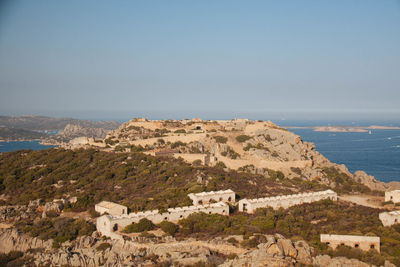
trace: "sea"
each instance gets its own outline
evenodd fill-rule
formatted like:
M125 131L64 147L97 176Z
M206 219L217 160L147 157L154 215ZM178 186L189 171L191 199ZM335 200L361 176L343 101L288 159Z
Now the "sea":
M332 162L346 165L350 172L361 170L381 181L387 182L392 181L400 181L400 130L371 130L371 133L365 132L360 133L356 132L317 132L312 129L288 129L302 137L303 141L313 142L317 150Z
M400 130L371 130L371 133L367 132L357 133L359 132L317 132L309 128L293 128L290 126L346 125L357 126L382 125L389 126L400 126L400 123L384 122L362 122L358 123L319 121L273 121L279 125L287 128L291 131L301 136L304 141L313 142L317 150L331 161L338 164L345 164L351 172L362 170L380 180L385 182L394 181L400 181ZM12 142L0 142L0 152L5 152L23 149L28 149L37 150L50 148L54 146L41 145L38 141L14 141Z
M400 127L400 121L386 120L361 120L357 121L343 120L311 120L307 121L291 120L277 120L272 122L288 129L296 134L301 136L304 141L313 142L317 150L332 162L339 164L345 164L351 173L353 173L358 170L363 170L368 174L373 176L378 180L386 182L395 181L400 181L400 130L372 130L370 132L317 132L309 128L302 129L290 127L292 126L296 127L331 126L338 126L342 125L349 126L369 126L373 125L392 126Z
M44 145L40 144L40 141L9 141L7 142L0 142L0 152L7 152L25 149L38 150L50 148L55 147L55 146L48 145Z

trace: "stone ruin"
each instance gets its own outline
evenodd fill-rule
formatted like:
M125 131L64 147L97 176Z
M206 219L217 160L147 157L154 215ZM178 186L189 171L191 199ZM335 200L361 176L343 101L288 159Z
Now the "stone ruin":
M243 199L239 201L239 211L249 213L254 213L257 208L264 208L271 207L274 209L284 208L285 209L295 205L299 205L299 204L315 202L324 199L330 199L336 202L337 198L337 193L331 190L322 191L309 193L302 193L291 195L281 196L269 197L254 199Z
M231 189L226 190L196 193L192 193L188 195L193 202L193 206L189 206L173 208L169 208L166 212L162 212L155 210L127 214L127 208L121 205L105 201L101 202L96 205L96 210L105 215L97 218L97 230L103 235L118 239L123 237L116 232L131 224L139 222L141 219L145 218L157 224L163 221L177 222L182 219L186 218L190 215L195 213L202 212L209 214L217 214L229 216L229 207L226 203L235 203L235 193ZM250 213L254 213L257 208L271 207L275 209L284 208L304 203L309 203L325 199L337 200L337 194L331 190L309 193L302 193L294 195L271 197L256 199L244 199L239 201L239 211Z
M337 235L321 234L320 236L320 240L321 242L326 244L330 247L334 249L339 246L345 246L343 245L349 246L354 248L358 248L362 250L367 251L371 249L376 249L379 253L380 251L380 237L374 236L367 236L345 235Z
M136 223L145 218L157 224L163 221L177 222L182 219L186 218L193 213L203 212L207 214L212 214L229 215L229 206L224 202L229 202L231 203L235 201L235 193L229 189L227 190L205 192L193 194L189 194L189 196L193 201L194 206L189 206L173 208L169 208L166 212L161 212L157 210L133 213L127 213L127 207L114 203L106 201L101 202L95 206L97 211L101 214L108 213L96 219L97 230L103 235L116 239L120 239L123 237L116 232L133 223ZM211 203L215 201L217 203Z
M235 201L235 192L234 192L230 189L227 190L215 191L208 192L194 193L188 194L189 198L193 201L193 205L201 205L211 203L221 202L234 203Z
M389 212L383 212L379 214L379 218L384 226L389 226L400 223L400 211L393 211Z
M399 203L400 201L400 190L392 190L394 191L389 191L385 192L385 202L392 201L394 203Z
M117 234L116 231L120 230L129 225L133 223L138 223L141 219L145 218L151 221L155 224L161 223L163 221L168 221L176 223L180 220L188 217L189 215L200 212L203 212L207 214L212 214L229 215L229 207L226 203L222 202L217 203L202 205L173 208L168 209L167 212L160 213L159 210L155 210L142 212L132 213L125 215L104 215L98 218L96 222L97 229L102 235L117 239L122 239L121 235Z

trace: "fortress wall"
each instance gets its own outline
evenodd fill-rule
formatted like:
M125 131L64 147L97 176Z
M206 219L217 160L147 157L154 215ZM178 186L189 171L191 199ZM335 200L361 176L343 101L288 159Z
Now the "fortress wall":
M198 133L194 134L175 134L167 136L162 138L165 142L169 142L173 143L179 141L186 143L195 142L193 141L198 141L206 137L205 133ZM128 142L132 145L141 145L143 146L148 145L152 145L157 142L160 137L155 138L142 139L138 140L130 141Z
M400 201L400 190L393 190L395 191L391 191L385 192L385 202L390 201L392 201L394 203L399 203Z
M400 211L393 211L391 212L383 212L379 214L379 218L384 226L391 226L391 225L400 223Z
M266 168L274 170L286 170L292 168L290 167L299 168L311 167L312 165L312 160L306 160L284 161L275 161L261 160L253 161L255 160L239 159L230 159L230 158L219 155L218 160L224 163L228 168L233 169L237 169L241 167L243 167L247 165L253 165L258 168Z
M151 221L155 224L161 223L164 220L176 223L180 220L186 218L190 215L194 213L203 212L207 214L214 214L229 215L229 206L223 202L219 202L214 204L195 206L189 206L170 209L166 212L162 213L159 213L158 210L145 212L133 213L126 215L115 216L105 215L97 218L96 224L97 230L103 235L111 237L117 235L114 231L120 230L133 223L138 223L143 217Z
M331 190L327 190L325 191L316 192L310 193L303 193L292 195L282 196L270 197L255 199L244 199L239 201L239 211L244 212L250 213L254 213L257 208L262 208L271 207L274 209L284 208L285 209L295 205L306 203L310 203L318 201L324 199L330 199L336 202L337 198L337 194Z
M362 250L367 251L371 249L376 249L379 253L380 251L380 238L375 236L365 236L343 235L335 235L321 234L320 237L320 241L327 244L330 247L334 249L338 246L342 246L344 245L349 246L354 248L358 248Z
M203 192L194 194L192 193L188 195L191 200L192 198L193 204L193 205L198 206L196 205L201 205L214 202L223 202L234 203L235 201L235 194L236 193L229 189L227 190L215 191L207 192Z

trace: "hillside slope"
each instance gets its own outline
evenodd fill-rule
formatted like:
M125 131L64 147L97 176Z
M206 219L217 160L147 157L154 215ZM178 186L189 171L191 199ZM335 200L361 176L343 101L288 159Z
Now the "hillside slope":
M312 143L305 142L297 135L268 121L253 121L242 119L227 121L205 121L198 119L191 120L157 121L151 121L144 119L135 119L123 124L117 129L109 133L104 141L109 147L109 151L115 150L120 151L140 150L153 155L163 155L179 157L190 163L199 162L211 166L221 163L229 169L250 171L254 173L266 173L264 169L269 169L282 172L287 178L297 178L309 181L316 181L335 188L337 183L342 183L342 179L331 180L327 179L327 172L336 172L344 174L352 179L365 185L371 190L383 191L388 189L389 185L377 181L372 177L363 172L358 172L354 175L343 165L338 165L331 162L317 151Z

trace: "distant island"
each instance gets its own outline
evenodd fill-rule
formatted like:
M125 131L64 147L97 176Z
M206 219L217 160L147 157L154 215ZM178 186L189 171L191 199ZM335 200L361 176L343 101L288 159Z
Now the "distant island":
M97 138L104 138L108 132L117 128L121 123L114 121L101 121L83 120L71 118L58 118L43 116L27 115L29 116L0 116L0 141L41 141L45 144L57 145L61 143L68 142L74 138L83 136Z

